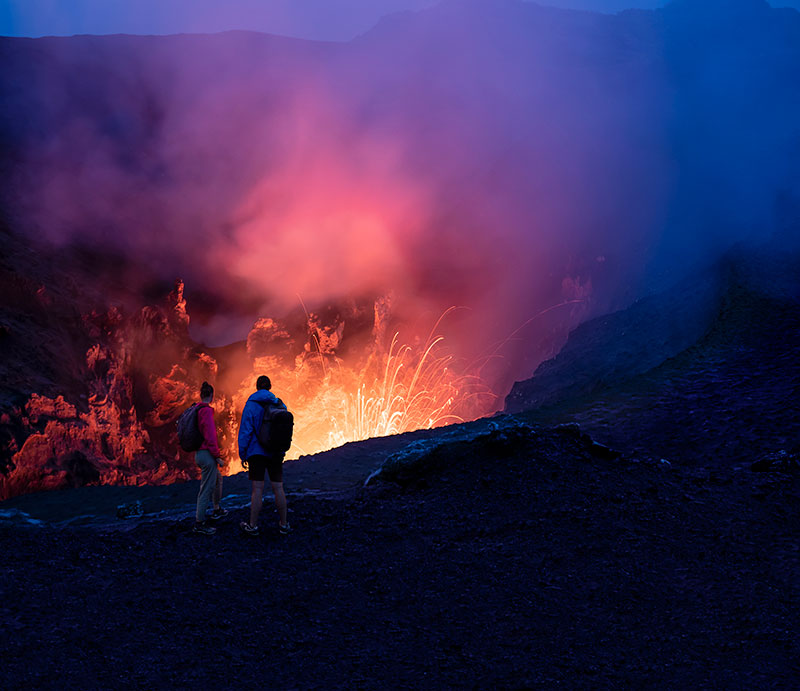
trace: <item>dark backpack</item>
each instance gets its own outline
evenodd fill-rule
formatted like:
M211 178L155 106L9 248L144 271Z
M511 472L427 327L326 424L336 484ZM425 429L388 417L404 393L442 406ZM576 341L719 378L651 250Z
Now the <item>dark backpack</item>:
M178 417L176 424L179 443L182 449L188 452L197 451L203 443L204 439L198 425L198 411L199 407L197 404L193 404Z
M293 415L287 410L271 402L259 402L264 411L261 422L257 430L257 438L263 449L269 453L283 454L287 452L291 446L293 431Z

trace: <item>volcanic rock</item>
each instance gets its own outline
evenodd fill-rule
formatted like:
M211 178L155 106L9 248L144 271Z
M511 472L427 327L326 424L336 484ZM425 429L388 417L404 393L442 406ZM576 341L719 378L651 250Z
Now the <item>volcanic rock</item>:
M789 452L785 450L778 450L780 451L765 454L751 465L751 470L758 472L800 472L800 451Z
M735 249L707 272L684 281L673 289L641 300L625 310L589 321L576 328L558 356L541 364L531 379L516 383L506 400L506 412L528 412L530 419L539 422L573 419L596 437L614 446L648 450L685 463L727 467L738 462L752 463L753 449L778 450L800 438L800 422L788 402L800 392L800 370L796 365L796 353L800 351L800 254L767 246Z
M186 307L186 301L184 297L184 283L181 279L177 279L173 291L170 292L166 299L167 305L170 309L168 313L173 328L181 337L188 338L188 328L190 320Z
M197 481L169 489L92 487L15 499L0 506L0 536L5 552L0 568L4 681L8 686L116 687L122 678L142 688L189 685L258 687L266 674L280 688L537 688L702 687L790 688L795 685L798 643L796 512L800 495L798 476L661 466L624 457L605 461L595 458L575 429L548 430L510 416L354 444L285 466L293 536L279 536L273 509L265 507L260 538L243 540L237 527L248 511L249 482L245 474L226 479L224 502L231 510L211 540L192 534ZM364 477L350 471L353 459L364 470L414 449L404 475L363 485ZM94 512L96 523L49 526L46 512L75 520ZM264 640L283 640L281 656L264 656ZM262 603L265 615L253 617L254 597ZM117 512L137 514L140 500L145 514L117 519ZM47 650L33 666L26 655Z
M246 344L248 355L253 359L265 356L278 357L288 363L293 363L296 354L293 352L294 340L286 328L270 318L262 318L257 320L248 334Z
M192 459L179 454L172 422L195 398L201 380L214 381L218 363L188 338L188 317L181 281L161 302L141 307L128 318L121 304L109 304L114 295L105 294L85 275L86 288L81 299L72 294L75 285L50 268L44 247L37 256L24 252L15 236L8 234L9 256L18 261L3 268L10 288L17 291L19 300L4 308L6 323L19 325L5 338L2 386L6 386L0 421L0 497L5 498L24 492L92 484L116 484L167 483L195 476L196 470ZM221 415L231 403L222 396L217 404ZM67 253L58 265L63 271L68 267ZM24 273L42 278L40 283L19 275Z
M124 519L140 516L143 514L143 509L142 502L138 500L128 504L118 505L116 514L117 518Z

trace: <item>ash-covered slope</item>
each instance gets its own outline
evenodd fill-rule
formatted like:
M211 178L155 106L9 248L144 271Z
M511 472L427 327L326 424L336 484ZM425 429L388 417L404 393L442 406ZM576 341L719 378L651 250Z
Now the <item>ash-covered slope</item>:
M791 688L797 676L798 642L796 512L800 488L797 475L699 471L601 454L573 425L546 430L505 419L493 431L486 420L466 438L448 440L447 430L438 430L412 454L404 438L373 440L350 450L366 456L391 448L408 461L367 486L338 495L298 493L293 463L285 469L293 534L279 536L271 506L262 513L262 534L254 540L241 535L238 526L247 511L248 479L238 477L239 502L211 538L191 534L192 515L178 521L147 521L133 530L11 527L0 521L3 548L0 644L4 653L4 683L11 687L261 687L266 677L279 688L592 688ZM335 449L319 460L321 488L336 483L346 450ZM47 494L46 502L74 500L73 509L79 516L102 487ZM198 486L130 489L145 498L182 492L187 505ZM280 654L264 654L265 641L280 641Z
M515 384L505 403L507 412L529 411L532 416L544 419L554 416L577 421L606 441L698 465L729 465L800 444L800 426L793 403L800 394L800 370L796 361L800 348L800 254L795 250L780 251L774 245L758 249L738 248L705 272L663 293L642 299L626 310L590 321L575 329L560 354L538 367L532 379Z

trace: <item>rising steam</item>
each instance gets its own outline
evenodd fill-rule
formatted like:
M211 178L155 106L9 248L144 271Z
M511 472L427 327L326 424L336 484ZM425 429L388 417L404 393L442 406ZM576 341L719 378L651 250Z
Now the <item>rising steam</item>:
M752 16L745 41L720 16L679 4L662 11L602 16L541 8L527 2L450 1L421 12L394 16L348 44L314 43L246 33L165 37L85 37L4 44L6 50L4 139L12 143L6 203L19 229L49 242L118 254L138 270L125 273L128 290L147 292L151 283L185 276L196 338L217 345L244 339L256 318L287 318L302 297L312 311L351 300L367 301L393 293L395 328L407 330L409 343L422 340L430 322L450 306L469 308L446 323L442 334L457 361L471 361L503 341L501 358L482 371L491 389L500 394L561 345L569 328L586 316L624 304L741 238L771 231L773 202L778 192L797 187L797 87L773 81L788 53L760 50L782 40L780 16L756 0L738 0ZM509 339L532 316L566 301L572 306L549 313ZM735 139L732 132L751 132L751 139ZM349 325L345 340L359 338Z

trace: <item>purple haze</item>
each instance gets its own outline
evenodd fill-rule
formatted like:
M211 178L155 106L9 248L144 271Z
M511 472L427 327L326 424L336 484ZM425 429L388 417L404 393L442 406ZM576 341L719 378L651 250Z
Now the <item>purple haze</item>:
M186 277L190 307L206 323L201 335L218 343L242 338L255 316L280 316L304 299L310 307L392 293L396 314L405 321L429 324L449 305L467 306L448 323L450 342L467 360L492 352L508 335L490 379L499 394L559 347L569 326L590 315L623 306L649 290L667 285L693 264L708 261L735 242L772 234L777 200L800 193L800 86L794 77L800 65L800 14L755 0L678 0L665 10L604 15L548 9L514 0L449 0L428 10L391 16L350 43L316 43L245 33L171 37L90 37L2 42L4 114L0 114L0 133L9 150L10 208L24 231L57 243L77 243L114 250L149 268L132 279Z
M383 16L392 12L422 9L436 4L437 0L308 0L302 3L295 0L229 0L223 3L216 0L140 0L136 2L125 0L72 0L68 3L51 0L8 0L0 11L0 36L33 36L124 33L133 34L209 33L231 30L248 30L320 40L348 40L368 30ZM666 0L543 0L540 5L601 12L617 12L631 8L654 9L664 5ZM800 8L800 0L772 0L772 6Z

